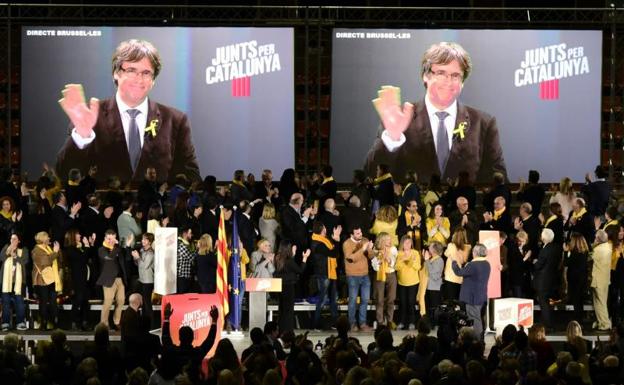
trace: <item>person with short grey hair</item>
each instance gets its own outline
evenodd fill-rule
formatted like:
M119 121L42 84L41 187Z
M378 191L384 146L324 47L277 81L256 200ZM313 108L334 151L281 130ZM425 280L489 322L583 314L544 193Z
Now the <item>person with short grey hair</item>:
M472 248L473 260L465 264L460 259L454 259L452 263L453 272L458 276L463 277L463 282L460 291L460 301L464 302L469 319L473 321L473 328L476 335L483 341L483 324L482 317L484 306L487 302L487 286L491 269L490 263L487 260L487 247L482 244L478 243Z
M558 267L560 264L562 253L561 245L553 243L554 237L554 232L550 229L546 228L542 230L541 237L543 245L539 251L537 259L534 260L534 268L533 285L536 292L538 302L540 306L542 322L549 331L553 330L552 313L552 308L549 300L556 289L557 284L556 279L558 272Z

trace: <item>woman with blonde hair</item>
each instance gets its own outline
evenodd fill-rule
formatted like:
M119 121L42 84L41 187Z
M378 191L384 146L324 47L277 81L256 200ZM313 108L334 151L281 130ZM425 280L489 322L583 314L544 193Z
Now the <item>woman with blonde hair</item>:
M276 210L274 205L270 203L265 203L263 209L261 218L259 220L258 226L259 228L260 236L269 242L271 246L271 251L274 252L276 245L277 235L279 231L279 224L276 218Z
M32 250L33 267L32 274L32 281L35 292L39 299L39 308L41 320L40 325L40 330L51 330L55 327L54 322L57 316L56 293L62 291L62 282L60 278L58 262L60 246L58 242L54 242L53 247L50 247L50 238L47 232L40 232L35 235L36 246Z
M197 242L198 249L197 253L198 253L196 260L197 266L197 279L200 286L201 293L216 293L217 256L215 252L212 237L208 234L203 234Z
M397 280L395 268L398 252L395 246L393 246L392 236L384 231L378 234L373 251L375 256L371 261L372 268L376 273L376 278L374 282L374 289L376 301L376 319L378 325L386 325L392 329L396 329L396 325L393 321L394 307L394 302L396 298Z
M576 197L576 193L573 188L573 182L569 177L565 177L560 180L558 191L557 189L550 199L549 203L558 203L561 207L562 214L564 224L567 220L569 215L573 208L573 204Z
M275 271L274 260L275 252L274 254L272 245L268 240L264 238L257 242L257 248L251 255L250 267L251 277L254 278L272 278Z
M397 225L398 227L398 213L395 207L389 205L385 205L380 207L375 216L375 220L371 229L370 228L370 233L378 236L382 233L386 233L391 237L392 245L398 246Z
M465 229L460 226L454 233L451 240L444 254L447 258L446 260L444 273L443 296L445 300L451 299L458 300L463 278L458 276L453 272L452 265L452 261L457 261L459 265L463 266L468 261L468 257L470 254L471 246L468 242L467 237L467 233Z
M415 330L416 315L415 310L415 306L418 289L418 285L420 281L419 274L421 267L421 256L419 252L413 248L412 239L410 235L405 235L401 238L400 245L400 249L398 253L395 268L397 272L399 300L399 312L400 312L398 329L403 329L407 326L407 330Z

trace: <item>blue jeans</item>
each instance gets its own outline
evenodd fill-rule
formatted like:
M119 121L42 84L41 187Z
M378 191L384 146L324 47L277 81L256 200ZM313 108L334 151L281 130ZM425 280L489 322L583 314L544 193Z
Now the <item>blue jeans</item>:
M11 311L11 303L13 300L16 314L16 324L24 323L25 313L25 307L24 303L23 296L10 293L2 293L2 303L3 307L2 318L2 324L10 324L12 312Z
M348 312L348 318L351 325L356 324L356 316L357 296L360 295L359 315L358 320L360 325L365 325L367 320L367 308L370 295L371 282L369 276L365 275L366 276L347 276L347 280L349 293Z
M316 327L320 327L321 310L328 298L329 297L331 315L334 320L338 318L337 299L337 289L336 280L331 280L327 277L317 276L316 277L318 292L318 297L319 301L316 305L316 309L314 319L314 323Z

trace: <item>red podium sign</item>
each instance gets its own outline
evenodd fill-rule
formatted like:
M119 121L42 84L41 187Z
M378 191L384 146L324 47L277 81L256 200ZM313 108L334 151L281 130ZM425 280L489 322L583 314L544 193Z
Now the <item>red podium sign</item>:
M177 295L167 295L162 298L162 306L161 315L164 320L164 309L167 303L170 303L173 311L169 321L170 327L170 333L172 340L175 345L179 345L179 329L183 326L188 326L192 328L194 332L194 337L193 346L199 346L207 338L212 321L210 315L210 309L214 304L219 310L219 317L217 323L217 333L214 344L208 353L207 358L212 357L221 338L221 331L223 328L224 316L222 311L220 299L217 294L181 294Z

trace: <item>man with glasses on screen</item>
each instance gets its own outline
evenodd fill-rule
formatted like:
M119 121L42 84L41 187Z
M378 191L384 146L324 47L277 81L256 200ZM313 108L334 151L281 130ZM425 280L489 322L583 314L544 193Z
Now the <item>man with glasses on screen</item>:
M456 178L460 171L466 170L473 180L480 181L489 180L493 172L499 171L506 175L506 169L495 118L481 111L464 105L457 100L472 69L471 56L457 43L441 42L431 46L423 55L421 75L426 89L425 99L419 102L400 105L400 88L385 85L379 92L379 97L373 101L381 120L383 128L380 135L369 152L366 161L366 168L369 175L373 175L377 164L389 164L393 176L405 175L406 170L413 169L426 181L433 174L439 174L444 180Z
M157 50L150 42L132 39L120 43L112 57L112 76L117 89L115 97L101 101L93 97L87 106L81 84L68 84L62 92L63 97L59 102L72 123L71 134L58 154L57 169L61 176L67 175L67 171L72 168L86 169L94 165L98 166L98 177L104 180L114 175L124 181L135 182L140 180L149 167L155 168L158 176L166 181L178 174L185 174L192 180L200 180L199 171L187 116L182 112L151 100L148 96L161 69L161 59Z

